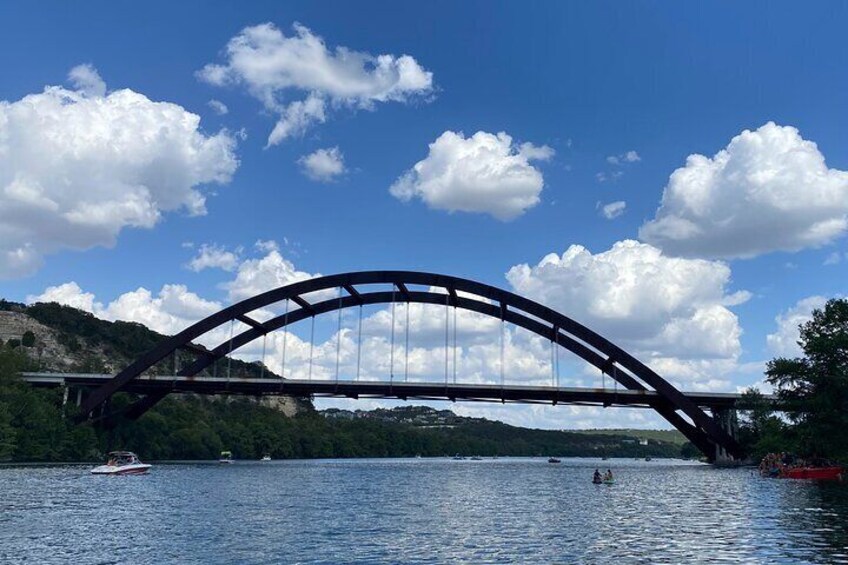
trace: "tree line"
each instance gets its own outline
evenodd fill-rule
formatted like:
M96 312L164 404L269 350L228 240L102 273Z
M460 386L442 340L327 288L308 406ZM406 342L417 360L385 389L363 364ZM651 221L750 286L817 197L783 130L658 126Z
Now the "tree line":
M351 420L328 418L308 408L293 418L245 397L211 397L184 395L166 398L137 421L118 421L116 426L108 430L85 424L75 425L72 420L75 408L72 403L62 407L62 393L58 390L34 389L17 376L32 363L20 349L2 345L0 349L0 461L65 461L98 460L109 449L130 449L151 460L215 459L222 450L231 450L237 458L252 459L268 454L275 458L317 458L443 456L457 453L485 456L534 456L538 455L583 456L589 455L675 457L680 455L680 448L671 443L653 442L645 447L618 435L590 435L571 432L518 428L498 422L477 419L448 427L420 427L404 423L365 418ZM116 411L136 400L133 395L117 394L109 405Z
M792 358L779 357L768 362L765 371L766 381L773 386L781 407L781 412L776 412L757 389L750 389L746 392L744 420L740 430L742 442L753 459L761 459L766 453L789 452L806 458L817 457L848 462L848 390L848 299L831 299L823 308L814 310L811 319L800 326L799 343L803 355Z
M168 397L138 421L126 421L107 431L88 424L72 424L73 406L62 407L61 390L34 390L17 376L20 372L34 369L32 360L24 353L22 344L0 344L0 460L33 461L95 460L110 448L132 449L147 459L211 459L222 450L231 450L240 458L257 458L267 453L276 458L434 456L458 453L487 456L537 455L686 456L697 455L690 443L681 448L663 442L642 446L622 441L623 436L599 436L512 427L499 422L473 421L446 428L423 428L396 422L326 419L310 408L293 418L245 398ZM848 461L848 436L844 432L848 423L848 301L836 298L814 312L811 320L800 327L801 357L772 359L766 366L766 379L774 388L783 410L777 413L756 389L746 392L740 441L754 459L770 452L789 451L805 457L818 456ZM45 309L43 317L54 323L67 313L62 309ZM122 394L115 397L111 406L118 408L135 400L131 395ZM128 336L122 348L135 349ZM95 333L103 331L93 322L89 330ZM142 330L122 327L129 334ZM110 339L104 333L95 339Z

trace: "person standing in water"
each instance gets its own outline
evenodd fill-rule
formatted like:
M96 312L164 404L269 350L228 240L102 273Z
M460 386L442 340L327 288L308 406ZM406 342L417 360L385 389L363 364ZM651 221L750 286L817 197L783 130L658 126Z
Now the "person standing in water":
M593 479L593 483L598 483L602 482L602 478L600 473L598 469L597 468L594 472Z

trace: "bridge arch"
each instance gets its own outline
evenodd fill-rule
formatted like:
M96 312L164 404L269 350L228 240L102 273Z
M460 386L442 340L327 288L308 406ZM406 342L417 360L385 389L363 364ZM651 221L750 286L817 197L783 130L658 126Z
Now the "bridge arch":
M314 278L286 285L257 295L227 307L188 327L176 335L165 339L114 376L111 380L91 392L81 406L81 414L86 417L134 379L180 348L191 348L192 341L217 328L233 321L240 321L249 328L208 351L198 351L201 357L179 371L180 376L193 376L231 352L261 336L308 318L350 307L398 302L442 305L479 313L511 323L552 341L596 367L629 390L646 390L650 386L662 400L653 408L679 430L703 452L711 457L719 446L735 457L741 457L741 449L733 437L709 415L684 394L643 363L599 334L555 310L506 290L472 280L438 274L412 271L361 271ZM286 300L296 304L298 308L264 322L251 319L249 313ZM312 303L307 302L302 296L329 289L345 289L346 295ZM360 287L392 284L392 290L364 291ZM440 288L443 292L411 290L408 285Z

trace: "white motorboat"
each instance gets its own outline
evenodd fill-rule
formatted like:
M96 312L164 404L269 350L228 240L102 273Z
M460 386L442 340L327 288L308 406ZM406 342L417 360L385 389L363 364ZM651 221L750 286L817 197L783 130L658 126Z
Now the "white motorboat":
M141 462L138 457L134 453L127 451L115 451L108 454L109 458L106 464L95 467L91 471L92 474L106 475L127 475L146 474L153 465Z
M270 455L269 454L265 454L261 459L261 461L270 461L272 460Z
M230 464L235 463L231 451L222 451L219 458L218 462L222 464Z

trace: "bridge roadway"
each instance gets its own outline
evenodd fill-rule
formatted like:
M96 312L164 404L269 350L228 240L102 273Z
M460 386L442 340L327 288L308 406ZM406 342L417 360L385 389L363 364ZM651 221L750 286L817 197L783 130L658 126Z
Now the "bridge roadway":
M580 388L483 384L461 384L430 382L323 380L299 380L272 378L225 378L141 375L129 382L123 391L141 394L173 393L220 394L236 394L257 396L274 395L355 398L387 398L433 400L451 400L546 404L560 404L602 406L623 406L655 408L665 402L655 391L600 388ZM22 373L23 379L35 387L97 387L114 377L110 374L43 373ZM734 393L686 392L686 396L703 409L719 410L735 408L742 395Z

